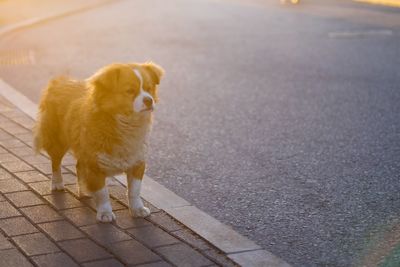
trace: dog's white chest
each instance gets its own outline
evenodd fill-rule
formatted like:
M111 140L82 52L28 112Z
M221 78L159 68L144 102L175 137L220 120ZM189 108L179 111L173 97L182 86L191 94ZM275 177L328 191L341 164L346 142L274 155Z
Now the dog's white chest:
M145 160L145 158L147 147L147 138L150 127L142 127L133 129L129 129L129 127L124 127L126 128L121 128L122 144L114 146L112 154L104 153L99 153L97 156L98 163L100 167L110 175L126 171L133 166L140 162Z
M110 175L126 171L127 170L141 161L144 161L145 157L145 145L140 146L142 147L137 146L123 147L116 148L113 154L100 153L97 157L99 166L104 170Z

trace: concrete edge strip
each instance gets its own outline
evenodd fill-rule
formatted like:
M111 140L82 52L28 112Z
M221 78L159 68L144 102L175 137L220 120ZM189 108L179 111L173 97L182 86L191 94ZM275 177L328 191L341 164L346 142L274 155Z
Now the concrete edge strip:
M7 25L4 26L0 28L0 37L18 30L36 25L37 24L63 17L85 11L116 1L117 0L103 0L93 4L88 5L78 8L72 8L64 12L51 14L46 16L33 18L25 20L15 23Z

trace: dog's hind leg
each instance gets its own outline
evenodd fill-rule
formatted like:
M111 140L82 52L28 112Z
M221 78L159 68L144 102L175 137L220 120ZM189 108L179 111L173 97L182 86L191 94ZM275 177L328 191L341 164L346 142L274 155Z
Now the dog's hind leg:
M67 151L67 147L63 146L61 142L59 142L55 144L56 145L46 147L47 152L50 157L52 166L52 173L51 186L52 190L64 190L64 185L62 176L61 171L61 165L62 159L66 153Z
M76 168L78 184L78 194L79 198L89 197L92 195L88 192L87 187L85 182L86 176L86 170L84 167L84 165L81 160L77 160Z
M64 190L64 185L62 176L61 171L61 162L64 155L63 153L62 156L55 154L50 154L49 152L50 156L52 165L52 172L51 187L53 191L62 190Z

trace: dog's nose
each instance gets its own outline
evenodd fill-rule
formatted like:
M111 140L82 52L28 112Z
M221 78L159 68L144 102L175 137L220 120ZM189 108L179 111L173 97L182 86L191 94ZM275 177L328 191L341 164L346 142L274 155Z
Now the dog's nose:
M150 97L147 96L143 98L143 102L147 108L151 108L153 105L153 99Z

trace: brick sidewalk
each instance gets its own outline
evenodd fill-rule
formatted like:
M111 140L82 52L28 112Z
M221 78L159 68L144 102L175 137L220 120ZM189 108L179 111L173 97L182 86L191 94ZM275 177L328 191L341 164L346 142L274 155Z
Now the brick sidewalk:
M51 172L50 160L44 155L34 155L32 148L32 134L30 130L35 122L0 96L0 242L0 266L52 266L63 267L84 266L88 267L99 266L111 267L118 266L236 266L225 255L164 212L147 203L153 214L147 218L132 218L129 214L125 194L125 188L115 180L109 180L109 190L111 194L112 204L117 220L111 224L97 223L93 199L78 199L77 192L74 159L68 155L63 162L64 180L67 188L66 192L51 192L49 176Z

